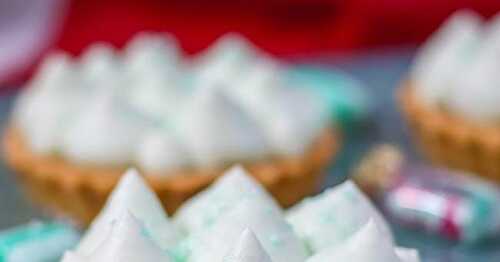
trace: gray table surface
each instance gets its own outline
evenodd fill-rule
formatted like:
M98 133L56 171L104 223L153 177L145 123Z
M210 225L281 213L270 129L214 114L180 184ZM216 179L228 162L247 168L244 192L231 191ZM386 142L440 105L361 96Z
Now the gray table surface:
M378 142L391 142L399 144L412 156L418 158L408 138L408 133L395 106L394 90L401 78L407 72L411 59L412 52L407 50L396 51L392 50L340 58L326 58L316 59L315 63L323 66L342 70L361 80L373 100L374 105L372 114L369 120L346 134L344 147L335 164L332 168L324 187L332 185L343 179L362 154L372 145ZM479 262L500 262L500 240L473 245L462 245L422 233L401 228L396 225L392 225L399 245L418 248L425 262L440 261L466 262L470 261ZM13 174L0 161L0 229L26 222L35 217L43 217L40 211L33 207L15 185ZM0 97L0 131L4 129L8 115L12 105L15 94L7 94Z

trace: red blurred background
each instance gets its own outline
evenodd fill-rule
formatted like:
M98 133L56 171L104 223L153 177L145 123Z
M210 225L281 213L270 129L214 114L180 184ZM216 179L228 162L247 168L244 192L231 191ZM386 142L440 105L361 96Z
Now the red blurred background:
M500 1L496 0L269 0L218 0L214 1L186 0L145 0L141 1L123 0L51 0L59 3L54 5L53 16L60 18L52 20L58 25L51 25L55 29L46 45L34 45L38 52L32 52L30 63L9 72L8 77L3 78L0 73L0 83L20 81L25 78L41 56L52 49L62 49L77 54L92 42L99 41L109 41L120 48L134 33L144 30L167 31L177 36L183 49L188 53L194 53L206 47L217 38L226 32L233 31L240 32L260 47L280 57L288 57L351 52L375 48L419 44L449 15L457 9L468 7L477 11L488 17L500 10ZM17 4L20 0L0 0L0 16L3 2L6 9L9 2ZM20 2L40 2L37 0L23 0ZM0 30L0 41L9 39L3 39Z

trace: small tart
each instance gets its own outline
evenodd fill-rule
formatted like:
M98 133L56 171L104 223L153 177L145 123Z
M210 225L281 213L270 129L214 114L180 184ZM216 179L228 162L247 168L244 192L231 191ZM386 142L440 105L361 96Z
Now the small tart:
M468 120L455 114L452 114L438 107L426 105L417 95L415 91L415 83L407 81L400 89L398 95L400 107L420 150L434 163L443 166L470 171L493 180L500 182L500 127L495 123L485 125Z
M34 201L56 213L71 217L77 222L83 225L88 225L99 211L103 204L122 174L130 166L88 166L71 163L58 155L42 155L33 152L28 145L25 136L19 128L12 125L4 133L4 148L6 161L18 174L21 182ZM261 182L282 206L290 206L315 191L325 174L324 171L339 148L340 138L331 128L326 128L323 132L305 153L299 156L292 157L272 158L260 161L243 163L244 167L260 182ZM167 211L171 214L186 200L207 186L225 170L231 163L226 165L212 168L185 169L164 174L142 172L150 185L162 201Z

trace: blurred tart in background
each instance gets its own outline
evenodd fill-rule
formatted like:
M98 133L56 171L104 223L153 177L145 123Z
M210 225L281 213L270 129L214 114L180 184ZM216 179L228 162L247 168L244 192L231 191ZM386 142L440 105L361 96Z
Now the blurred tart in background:
M402 85L399 91L399 101L404 116L408 122L417 144L427 157L435 163L449 167L471 171L500 182L500 90L497 85L500 81L500 17L496 17L487 22L471 11L459 11L450 18L427 42L418 52L408 79Z
M121 51L101 42L92 46L76 59L65 53L58 53L47 57L16 103L10 123L4 135L5 160L18 174L31 195L46 208L85 224L95 216L124 170L136 166L144 175L171 214L185 200L208 185L229 166L241 162L276 198L282 205L289 206L315 191L339 146L339 137L332 124L329 106L320 96L285 78L287 67L256 48L238 35L230 34L225 36L201 54L191 58L183 57L174 38L165 35L144 33L137 36Z

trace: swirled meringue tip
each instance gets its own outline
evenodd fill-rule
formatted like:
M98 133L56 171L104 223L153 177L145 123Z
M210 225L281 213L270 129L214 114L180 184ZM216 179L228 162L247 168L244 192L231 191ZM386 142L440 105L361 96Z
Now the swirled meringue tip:
M94 251L104 240L108 232L110 232L115 222L120 219L124 212L129 212L142 222L144 223L144 229L159 246L164 247L173 245L178 239L180 235L176 228L170 222L158 198L138 172L134 169L129 169L123 176L111 194L100 213L92 223L79 244L77 249L78 253L84 254L88 254Z
M392 243L387 238L383 236L374 219L370 219L361 229L344 242L338 245L320 252L308 259L307 262L347 261L358 262L364 262L368 261L373 262L406 262L412 260L403 260L398 256Z
M123 165L131 162L133 158L138 144L145 128L147 128L147 122L137 121L124 113L124 110L117 106L118 102L115 93L111 92L106 92L90 102L90 107L78 115L77 119L73 121L71 125L64 130L60 150L67 160L76 164L81 163L91 165Z
M180 134L182 138L186 142L196 162L200 166L214 166L219 165L225 162L237 162L243 159L260 159L267 156L270 151L268 145L265 135L254 119L218 87L208 87L197 91L192 100L187 106L181 121L179 123Z
M80 67L82 71L82 76L88 81L91 86L99 85L100 82L107 79L111 77L116 77L120 74L121 68L121 58L118 54L116 48L108 43L101 42L93 44L84 50L83 54L80 59Z
M221 261L238 239L241 233L247 228L251 228L268 254L272 261L277 262L303 262L307 257L307 251L303 243L294 233L292 229L284 219L280 210L276 210L269 206L262 205L262 202L253 198L248 198L240 201L236 206L219 217L214 224L199 233L190 256L190 261L196 262L207 261Z
M153 50L162 51L173 51L178 49L178 42L174 36L167 33L147 32L140 32L133 37L127 44L125 48L125 55L131 55L147 51L155 51Z
M61 52L56 52L48 55L43 61L35 75L28 84L31 88L38 89L42 88L45 89L57 89L62 88L64 84L74 76L76 72L75 63L68 53Z
M214 225L220 217L237 206L242 200L250 198L259 202L259 206L266 207L270 210L281 210L277 203L269 193L240 166L235 166L228 170L208 188L187 200L175 214L174 219L175 224L192 235Z
M157 244L144 233L143 225L129 212L124 212L117 220L113 222L111 230L106 234L104 239L90 254L80 255L90 262L107 262L111 261L130 262L135 262L139 261L148 262L155 262L159 261L164 262L168 262L172 260ZM77 256L68 255L73 259Z
M181 65L180 61L182 54L174 37L167 34L153 33L140 33L135 36L127 45L124 51L124 63L125 71L138 81L144 81L155 75L168 76L172 80L173 76L179 74Z
M464 68L474 56L476 47L481 37L481 31L482 19L477 14L467 10L468 11L460 11L451 16L441 27L437 32L433 34L419 50L415 59L411 75L411 80L414 81L418 89L416 91L422 98L424 102L430 105L435 105L442 102L445 99L457 76L461 74Z
M239 238L235 244L231 249L228 254L224 257L223 262L272 262L269 256L263 248L259 241L251 229L247 228L240 234Z
M146 135L141 142L137 151L136 162L146 171L155 174L155 173L164 174L166 170L173 170L173 171L188 167L192 162L191 155L185 143L166 130L160 133L158 132L152 132Z
M366 196L361 192L353 182L349 181L330 189L326 190L318 196L306 199L290 209L287 213L287 220L291 224L298 235L307 240L308 245L312 251L317 252L343 242L357 232L371 219L376 223L381 236L387 239L388 242L392 242L392 234L389 226L387 222Z

